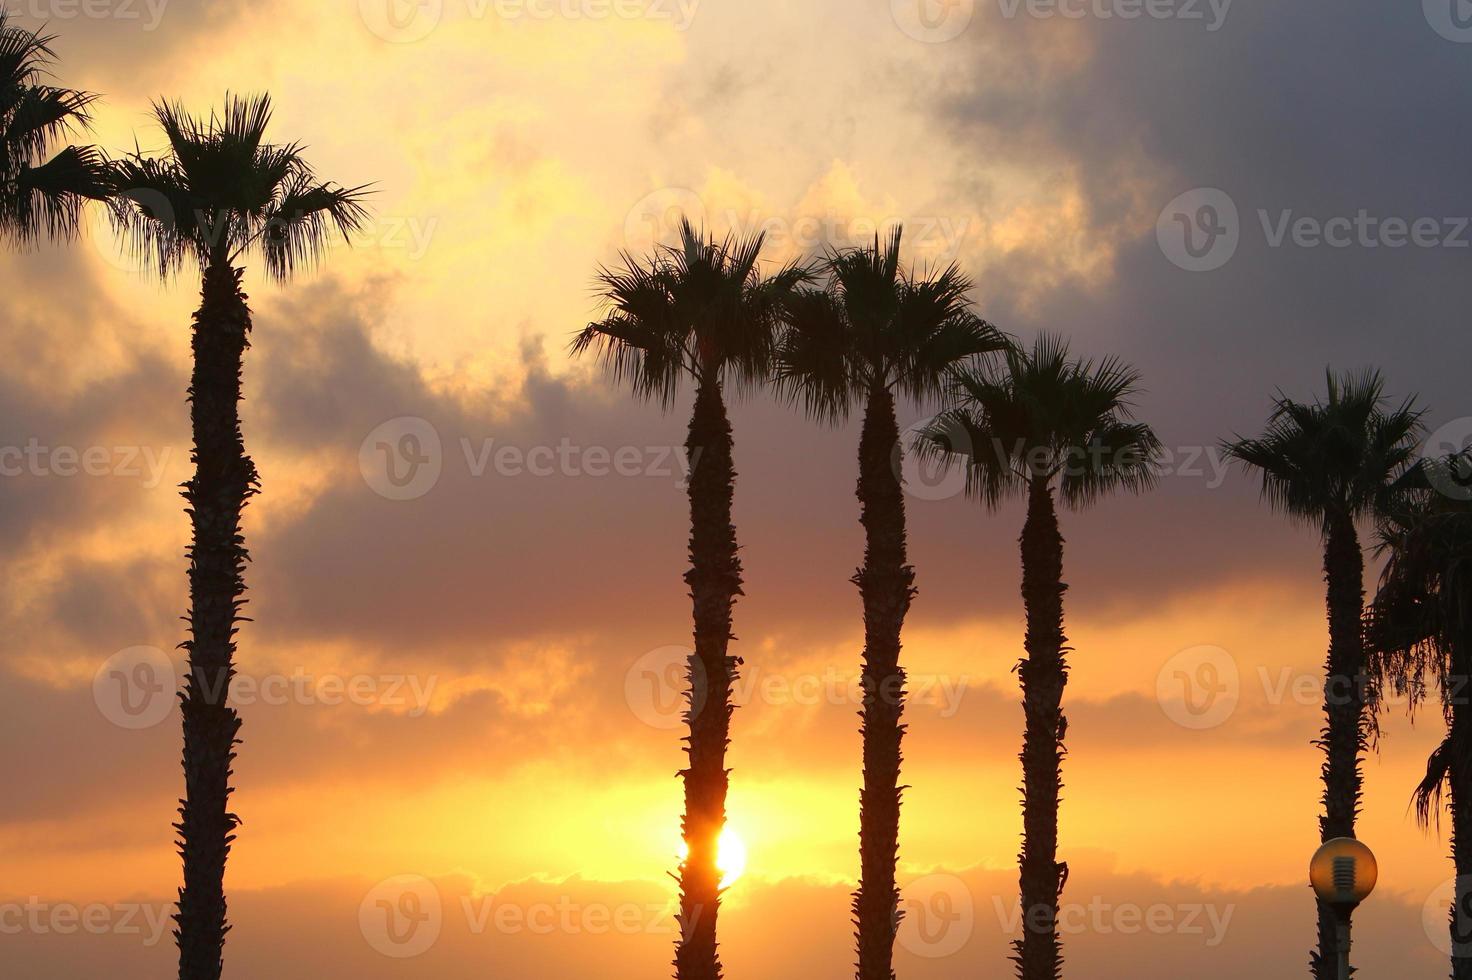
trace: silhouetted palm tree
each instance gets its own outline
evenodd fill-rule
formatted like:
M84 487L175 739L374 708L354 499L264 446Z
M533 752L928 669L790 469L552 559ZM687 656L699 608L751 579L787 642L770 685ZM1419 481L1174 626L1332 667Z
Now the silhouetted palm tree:
M1425 827L1437 812L1444 788L1449 790L1448 808L1452 821L1452 855L1457 874L1451 916L1452 977L1456 980L1472 980L1472 853L1472 701L1472 537L1472 483L1472 452L1419 463L1397 485L1405 493L1379 525L1380 551L1389 556L1367 622L1368 657L1372 676L1408 697L1412 712L1425 699L1430 681L1439 691L1448 734L1428 760L1427 773L1415 793L1418 818Z
M954 382L958 408L939 417L921 434L920 448L935 457L961 456L967 464L967 491L992 509L1012 495L1026 496L1027 514L1021 537L1022 589L1026 618L1025 656L1018 665L1026 721L1022 753L1024 834L1019 862L1023 936L1014 945L1018 975L1025 980L1051 980L1061 975L1061 947L1055 926L1068 866L1057 861L1058 813L1066 730L1062 701L1068 673L1063 611L1063 543L1055 510L1054 491L1063 505L1080 510L1113 491L1140 492L1154 485L1159 442L1150 426L1131 420L1131 402L1138 389L1138 372L1111 358L1098 364L1071 359L1065 341L1044 335L1029 351L1013 349L1000 370L959 372Z
M899 663L902 625L913 595L913 568L907 564L905 509L896 453L899 442L895 395L920 399L939 394L947 372L967 360L1006 349L1007 343L1000 333L972 313L967 295L972 285L954 265L929 278L901 271L899 257L902 231L896 228L884 245L833 253L826 260L827 288L799 290L790 300L777 356L778 386L821 421L841 421L862 403L864 418L859 450L858 495L866 541L864 563L851 580L859 587L864 612L865 644L862 668L864 761L860 837L861 877L853 901L860 980L892 980L892 944L898 922L896 875L901 791L899 784L905 673Z
M243 507L258 488L257 472L244 450L239 424L242 361L252 323L239 262L249 253L259 256L269 277L282 282L322 255L334 230L348 237L368 216L361 202L365 188L346 189L318 181L297 144L269 145L263 139L272 114L269 97L227 97L222 113L196 119L174 104L155 104L155 114L169 145L158 158L136 153L115 163L116 220L142 262L167 279L191 261L202 271L202 302L193 319L193 373L189 390L196 471L184 490L193 531L190 560L189 670L181 698L186 792L177 826L184 873L176 917L181 980L214 980L220 976L227 917L222 878L238 818L228 810L231 768L241 720L228 702L247 556L239 524Z
M1363 645L1364 565L1356 522L1386 502L1390 483L1413 456L1420 415L1409 401L1389 408L1378 372L1339 376L1327 371L1327 398L1306 405L1278 395L1264 435L1257 439L1238 439L1223 446L1229 456L1260 472L1264 499L1288 516L1318 526L1325 542L1326 598L1330 638L1326 667L1325 706L1326 727L1318 744L1326 752L1321 840L1353 836L1361 795L1360 757L1367 745L1370 719L1365 710L1368 694ZM1334 911L1320 900L1318 947L1310 958L1315 978L1330 980L1337 968L1337 922Z
M618 382L629 384L636 396L670 407L684 382L693 381L696 391L686 444L692 465L688 487L691 517L690 568L685 577L693 603L694 649L689 657L688 768L684 770L685 812L682 828L688 852L679 869L681 933L674 963L679 980L718 980L722 975L716 939L721 874L718 868L718 840L724 827L728 776L725 760L732 711L731 691L741 660L728 654L734 600L743 590L731 509L735 478L731 433L723 393L728 383L743 388L762 382L768 371L780 309L788 293L807 278L807 272L791 265L764 279L757 265L764 238L708 240L687 221L681 221L681 243L642 260L624 253L621 268L601 270L596 280L608 313L579 333L572 343L573 354L595 349Z
M19 244L30 243L43 233L67 239L76 233L81 207L86 200L102 200L108 196L106 161L94 146L66 146L51 156L53 146L72 133L90 126L89 110L96 97L92 94L45 84L56 58L50 46L55 36L37 34L9 24L7 11L0 7L0 236Z

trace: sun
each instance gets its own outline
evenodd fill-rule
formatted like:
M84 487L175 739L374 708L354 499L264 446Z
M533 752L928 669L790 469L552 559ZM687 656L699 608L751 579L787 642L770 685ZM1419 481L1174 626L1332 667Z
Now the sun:
M736 832L727 827L722 833L718 841L717 867L722 873L721 888L727 888L742 877L747 868L748 854L746 844Z
M719 886L723 889L729 888L744 875L747 868L748 852L745 842L734 830L727 828L721 834L718 840L717 868L723 875ZM681 842L680 849L680 859L682 863L688 856L688 846Z

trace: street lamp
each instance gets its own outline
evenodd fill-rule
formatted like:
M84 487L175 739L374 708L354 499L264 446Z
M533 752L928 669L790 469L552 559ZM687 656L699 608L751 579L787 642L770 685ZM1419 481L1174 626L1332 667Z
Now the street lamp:
M1374 855L1366 845L1352 838L1335 838L1323 844L1314 855L1310 865L1310 881L1319 898L1334 911L1337 922L1338 977L1342 980L1349 980L1350 921L1353 910L1373 891L1378 879L1378 867Z

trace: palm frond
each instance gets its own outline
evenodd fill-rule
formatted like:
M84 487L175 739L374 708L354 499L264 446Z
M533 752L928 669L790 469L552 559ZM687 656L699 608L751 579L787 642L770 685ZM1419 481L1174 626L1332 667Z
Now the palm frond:
M601 269L597 278L601 295L610 309L604 319L588 324L573 340L569 352L578 357L592 350L617 382L627 386L639 397L655 400L663 407L669 407L678 391L680 377L695 370L685 345L688 334L676 316L669 292L669 279L659 257L644 263L625 253L622 267Z
M1061 503L1080 509L1115 491L1144 492L1157 482L1160 443L1150 426L1131 420L1131 400L1138 390L1139 373L1114 358L1097 364L1074 360L1063 338L1044 333L1027 351L1010 344L1000 364L952 371L949 388L959 407L922 432L923 450L933 455L942 449L965 456L968 467L968 492L990 508L1034 482L1058 483Z
M768 379L782 316L794 296L812 276L801 264L790 264L766 275L759 265L764 236L710 238L687 219L681 219L679 243L658 248L650 257L636 257L623 252L617 265L598 270L594 289L606 312L576 335L569 346L574 356L593 351L618 382L629 386L637 396L654 399L667 408L678 392L681 379L688 376L703 384L720 384L744 393Z
M1418 823L1423 827L1430 827L1439 816L1442 794L1450 775L1453 748L1450 735L1429 755L1426 773L1414 792L1413 797Z
M1255 438L1237 437L1222 446L1228 456L1260 474L1264 499L1276 509L1305 522L1321 524L1334 519L1357 519L1383 509L1390 502L1387 492L1413 458L1423 415L1411 399L1391 407L1384 394L1384 381L1377 371L1338 375L1330 371L1326 377L1327 396L1305 404L1278 393L1263 436Z
M996 419L974 406L952 409L937 415L919 429L910 449L920 461L944 467L961 466L965 468L967 496L982 502L989 509L995 509L1006 499L1023 490L1028 482L1025 461L1018 452L1019 444L1010 433L992 425Z
M346 187L319 180L304 159L301 143L269 144L264 139L273 114L270 95L240 96L227 93L223 109L203 117L190 115L179 102L154 101L154 115L169 147L161 156L147 156L139 148L115 166L115 185L120 192L114 220L137 256L165 276L178 270L187 257L203 266L214 261L234 262L252 251L261 255L267 275L281 281L319 260L336 234L347 240L366 223L368 186Z
M784 311L785 326L777 351L779 389L821 422L840 420L871 390L895 391L917 400L940 394L950 370L1006 349L1008 339L974 313L969 299L972 283L953 265L930 277L902 269L900 257L903 228L895 227L884 240L877 236L871 246L829 252L821 263L824 287L800 298Z
M774 356L774 385L779 397L801 406L809 416L825 423L835 423L847 418L859 388L846 347L849 337L842 309L831 290L808 288L790 293L783 315L785 326L778 339Z
M91 126L90 108L98 98L95 94L43 85L35 85L17 89L6 100L5 112L0 117L0 145L3 149L5 163L14 165L33 163L41 158L54 143Z
M82 208L87 201L106 201L110 193L107 160L95 147L71 147L62 150L48 161L35 167L22 166L9 192L0 197L0 230L22 243L34 240L43 232L52 237L66 239L76 235Z
M76 232L84 203L105 197L105 161L100 151L91 146L67 146L53 153L53 147L75 133L90 128L95 94L49 85L45 80L56 57L50 45L54 38L11 25L7 11L0 9L0 236L16 244L28 244L45 235L70 239Z
M177 273L191 257L202 265L208 262L208 245L214 230L197 227L204 213L190 189L187 178L173 159L146 157L136 153L112 164L112 182L115 192L111 202L111 215L114 227L137 262L147 270L165 279Z
M350 241L352 234L362 229L370 215L362 201L372 190L367 186L344 188L318 182L310 170L300 169L282 188L279 198L262 216L262 248L269 274L280 280L288 279L301 266L314 264L327 249L333 235L340 235L343 241Z

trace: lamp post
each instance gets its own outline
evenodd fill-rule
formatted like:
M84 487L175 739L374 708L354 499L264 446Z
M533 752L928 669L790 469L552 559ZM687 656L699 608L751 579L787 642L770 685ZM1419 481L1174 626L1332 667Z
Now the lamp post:
M1337 922L1338 977L1342 980L1350 980L1349 953L1351 941L1351 913L1374 890L1378 877L1378 866L1374 855L1366 845L1352 838L1334 838L1323 844L1314 855L1310 865L1310 881L1319 898L1334 911Z

